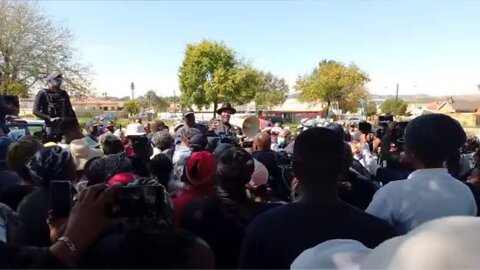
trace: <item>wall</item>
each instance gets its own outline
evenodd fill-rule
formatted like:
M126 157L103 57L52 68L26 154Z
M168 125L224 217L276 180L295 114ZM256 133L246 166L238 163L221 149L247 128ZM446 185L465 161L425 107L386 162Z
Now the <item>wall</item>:
M449 113L451 114L446 114L448 115L460 122L461 125L465 128L465 127L470 128L480 126L480 117L478 114L472 113Z

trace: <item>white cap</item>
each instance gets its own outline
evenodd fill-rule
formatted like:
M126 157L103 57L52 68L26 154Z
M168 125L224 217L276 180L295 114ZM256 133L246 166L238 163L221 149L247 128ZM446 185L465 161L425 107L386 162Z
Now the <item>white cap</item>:
M90 147L86 139L83 138L81 139L72 140L69 147L70 152L73 158L74 162L76 166L76 170L83 170L85 165L87 161L95 157L102 157L104 154L102 150L100 149L96 149L90 148Z
M340 239L326 241L312 248L306 250L298 256L292 264L290 269L336 269L340 270L353 269L358 269L363 261L370 251L371 250L359 242L354 240Z
M393 238L384 242L370 252L361 265L361 269L478 269L480 266L480 257L478 253L480 249L480 219L477 217L455 216L451 217L442 218L427 222L421 225L403 236Z
M146 134L145 130L143 125L138 123L134 123L128 125L125 132L125 136L141 136Z

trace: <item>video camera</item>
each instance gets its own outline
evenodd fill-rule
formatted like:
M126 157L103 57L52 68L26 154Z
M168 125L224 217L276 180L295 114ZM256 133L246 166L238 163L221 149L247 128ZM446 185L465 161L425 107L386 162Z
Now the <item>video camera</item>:
M122 187L111 204L107 205L106 216L113 218L122 218L135 219L147 217L150 218L161 218L168 219L167 214L164 210L166 200L164 187L160 185L137 185L133 186L126 186ZM67 217L76 201L76 191L69 181L51 181L51 192L53 216L58 217Z

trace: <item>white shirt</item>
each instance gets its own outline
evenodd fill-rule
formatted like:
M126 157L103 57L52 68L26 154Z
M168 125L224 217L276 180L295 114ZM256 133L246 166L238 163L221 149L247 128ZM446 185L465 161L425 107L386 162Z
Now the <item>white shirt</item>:
M458 180L449 175L447 169L424 169L415 171L405 180L391 182L376 192L373 199L366 212L386 221L395 227L399 233L406 233L416 227L427 221L442 217L453 216L476 216L477 212L476 202L470 189Z

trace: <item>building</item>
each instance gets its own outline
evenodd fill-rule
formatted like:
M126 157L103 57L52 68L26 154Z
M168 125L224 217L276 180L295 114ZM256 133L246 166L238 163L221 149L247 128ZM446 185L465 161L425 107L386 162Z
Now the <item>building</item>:
M82 117L91 117L100 114L106 113L118 115L123 115L124 101L120 100L98 99L88 98L90 99L71 99L72 106L77 116ZM34 99L20 99L20 110L19 115L25 117L33 117L33 112Z
M446 114L454 118L458 121L465 127L475 127L480 126L480 102L478 98L474 99L469 99L455 98L451 97L443 101L438 101L427 104L423 107L423 111L430 113L439 113Z
M273 107L272 109L268 110L268 114L271 115L280 116L284 118L286 122L298 123L301 119L308 118L313 118L319 116L323 117L327 116L328 112L328 107L326 103L322 102L302 102L298 99L300 92L294 92L289 94L288 94L287 98L284 103L278 106Z

